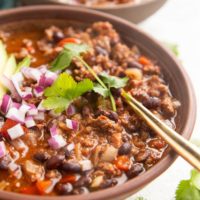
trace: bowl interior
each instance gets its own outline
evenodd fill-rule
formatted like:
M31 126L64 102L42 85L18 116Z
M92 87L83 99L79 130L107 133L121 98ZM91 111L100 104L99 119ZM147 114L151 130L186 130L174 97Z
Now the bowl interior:
M178 111L178 114L176 119L177 127L177 131L181 133L184 137L189 138L192 132L195 119L195 110L196 105L193 90L187 75L184 70L176 60L172 54L166 50L150 37L128 22L112 16L94 11L92 11L76 8L70 8L59 6L41 6L39 7L29 7L17 9L16 10L4 11L0 13L0 28L6 30L11 30L15 31L19 30L23 30L27 28L37 28L46 27L51 24L63 26L70 23L80 26L89 24L96 21L109 21L120 34L125 43L130 46L136 44L143 53L158 61L158 64L161 68L164 75L164 78L169 85L171 91L174 97L180 101L182 106ZM120 199L124 198L130 194L135 192L150 182L168 168L176 158L174 151L170 151L164 158L148 171L133 180L131 180L124 184L123 187L119 186L101 191L95 192L88 195L79 196L73 196L74 200L83 199L87 200L94 199L99 200L104 198L107 199ZM0 191L0 196L4 199L22 199L22 195L5 192ZM70 200L72 197L54 197L54 199L63 199ZM27 196L26 199L36 199L32 196ZM42 199L53 199L50 197L45 197Z

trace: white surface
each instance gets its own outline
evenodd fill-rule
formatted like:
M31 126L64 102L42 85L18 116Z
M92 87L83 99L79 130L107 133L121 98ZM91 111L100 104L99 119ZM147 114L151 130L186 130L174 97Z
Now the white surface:
M199 118L200 111L198 102L200 99L200 0L169 0L159 11L147 20L140 24L139 26L157 39L163 41L176 43L179 47L180 57L187 72L192 80L196 93L198 110L197 111L198 114L195 128L191 139L200 139L200 116ZM153 182L142 190L133 196L126 200L134 200L136 197L141 196L145 197L148 200L174 200L174 196L176 188L180 180L189 178L190 169L193 168L187 164L182 158L178 158L174 164L164 173Z

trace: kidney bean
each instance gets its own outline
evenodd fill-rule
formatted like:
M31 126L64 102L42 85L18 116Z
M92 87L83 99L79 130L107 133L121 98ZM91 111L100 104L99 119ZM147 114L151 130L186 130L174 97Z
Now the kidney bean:
M61 195L66 195L71 193L73 189L73 188L72 184L68 183L64 184L58 184L56 187L57 192Z
M103 189L114 186L115 185L118 183L116 179L108 179L106 180L99 186Z
M141 149L137 155L135 155L135 160L138 162L142 162L146 160L149 156L150 154L149 150L143 149L142 151Z
M154 139L150 141L149 141L148 145L150 146L148 147L159 149L164 148L166 144L165 141L164 141L161 139L160 139L156 138L158 139Z
M75 187L88 186L92 181L92 179L90 177L86 176L81 176L74 185Z
M47 160L46 164L46 168L49 169L56 169L60 167L64 159L64 155L55 155L57 156L53 156Z
M68 172L72 172L77 173L81 172L81 167L79 163L74 161L69 161L71 162L64 162L61 167L62 170Z
M79 187L81 188L77 188L73 190L73 194L77 195L80 194L85 194L89 193L88 189L85 187Z
M128 142L124 143L120 146L120 147L118 151L118 154L121 155L125 155L130 153L132 145Z
M136 163L138 164L135 164L129 169L130 170L126 172L126 174L128 178L132 178L140 174L144 169L142 164Z
M155 97L148 97L148 98L143 100L142 102L144 106L150 109L151 109L155 108L159 106L161 101L160 100L159 98Z
M34 154L33 157L35 160L40 162L43 163L47 160L49 159L50 155L46 152L38 152Z

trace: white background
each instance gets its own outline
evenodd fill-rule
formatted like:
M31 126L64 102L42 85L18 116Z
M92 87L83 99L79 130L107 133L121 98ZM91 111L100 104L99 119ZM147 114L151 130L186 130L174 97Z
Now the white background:
M139 25L142 29L149 33L158 40L163 41L175 43L179 45L180 59L182 60L183 64L191 79L195 89L198 109L197 110L197 119L195 128L192 137L193 140L200 139L200 110L199 106L200 94L200 0L168 0L168 2L156 13L151 17ZM180 180L189 178L191 166L185 162L182 158L178 158L172 166L159 177L154 181L142 190L136 194L126 200L134 200L136 197L141 196L145 197L148 200L175 200L174 196L176 188Z

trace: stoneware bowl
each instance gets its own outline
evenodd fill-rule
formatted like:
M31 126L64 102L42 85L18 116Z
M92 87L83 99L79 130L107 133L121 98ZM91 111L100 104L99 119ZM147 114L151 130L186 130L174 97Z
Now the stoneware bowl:
M85 7L96 10L101 11L121 17L130 21L136 23L140 22L147 18L153 14L160 8L162 7L167 0L139 0L139 2L137 2L137 0L134 1L136 2L133 2L121 4L109 6L104 5L98 6L88 6L80 5L80 7ZM24 5L37 4L62 4L68 6L67 1L61 0L21 0Z
M36 6L34 7L27 7L3 11L0 12L0 30L5 29L22 29L22 24L24 23L33 27L48 25L47 21L52 21L51 23L67 22L72 21L76 24L81 23L88 24L97 21L108 21L113 24L113 25L121 35L122 39L129 45L135 44L139 46L143 53L158 61L159 64L164 74L165 80L169 85L174 97L178 99L182 104L181 109L179 109L176 121L177 125L177 131L182 134L183 137L189 139L193 129L196 115L196 104L193 89L187 74L183 68L173 55L152 38L140 30L134 25L124 20L107 14L95 11L76 8L72 8L60 6ZM0 200L36 200L40 199L47 200L103 200L101 199L110 200L115 200L124 199L144 187L161 174L174 162L177 156L173 150L169 149L168 153L154 166L146 172L122 185L84 195L51 197L44 196L44 197L22 195L10 192L0 191Z

